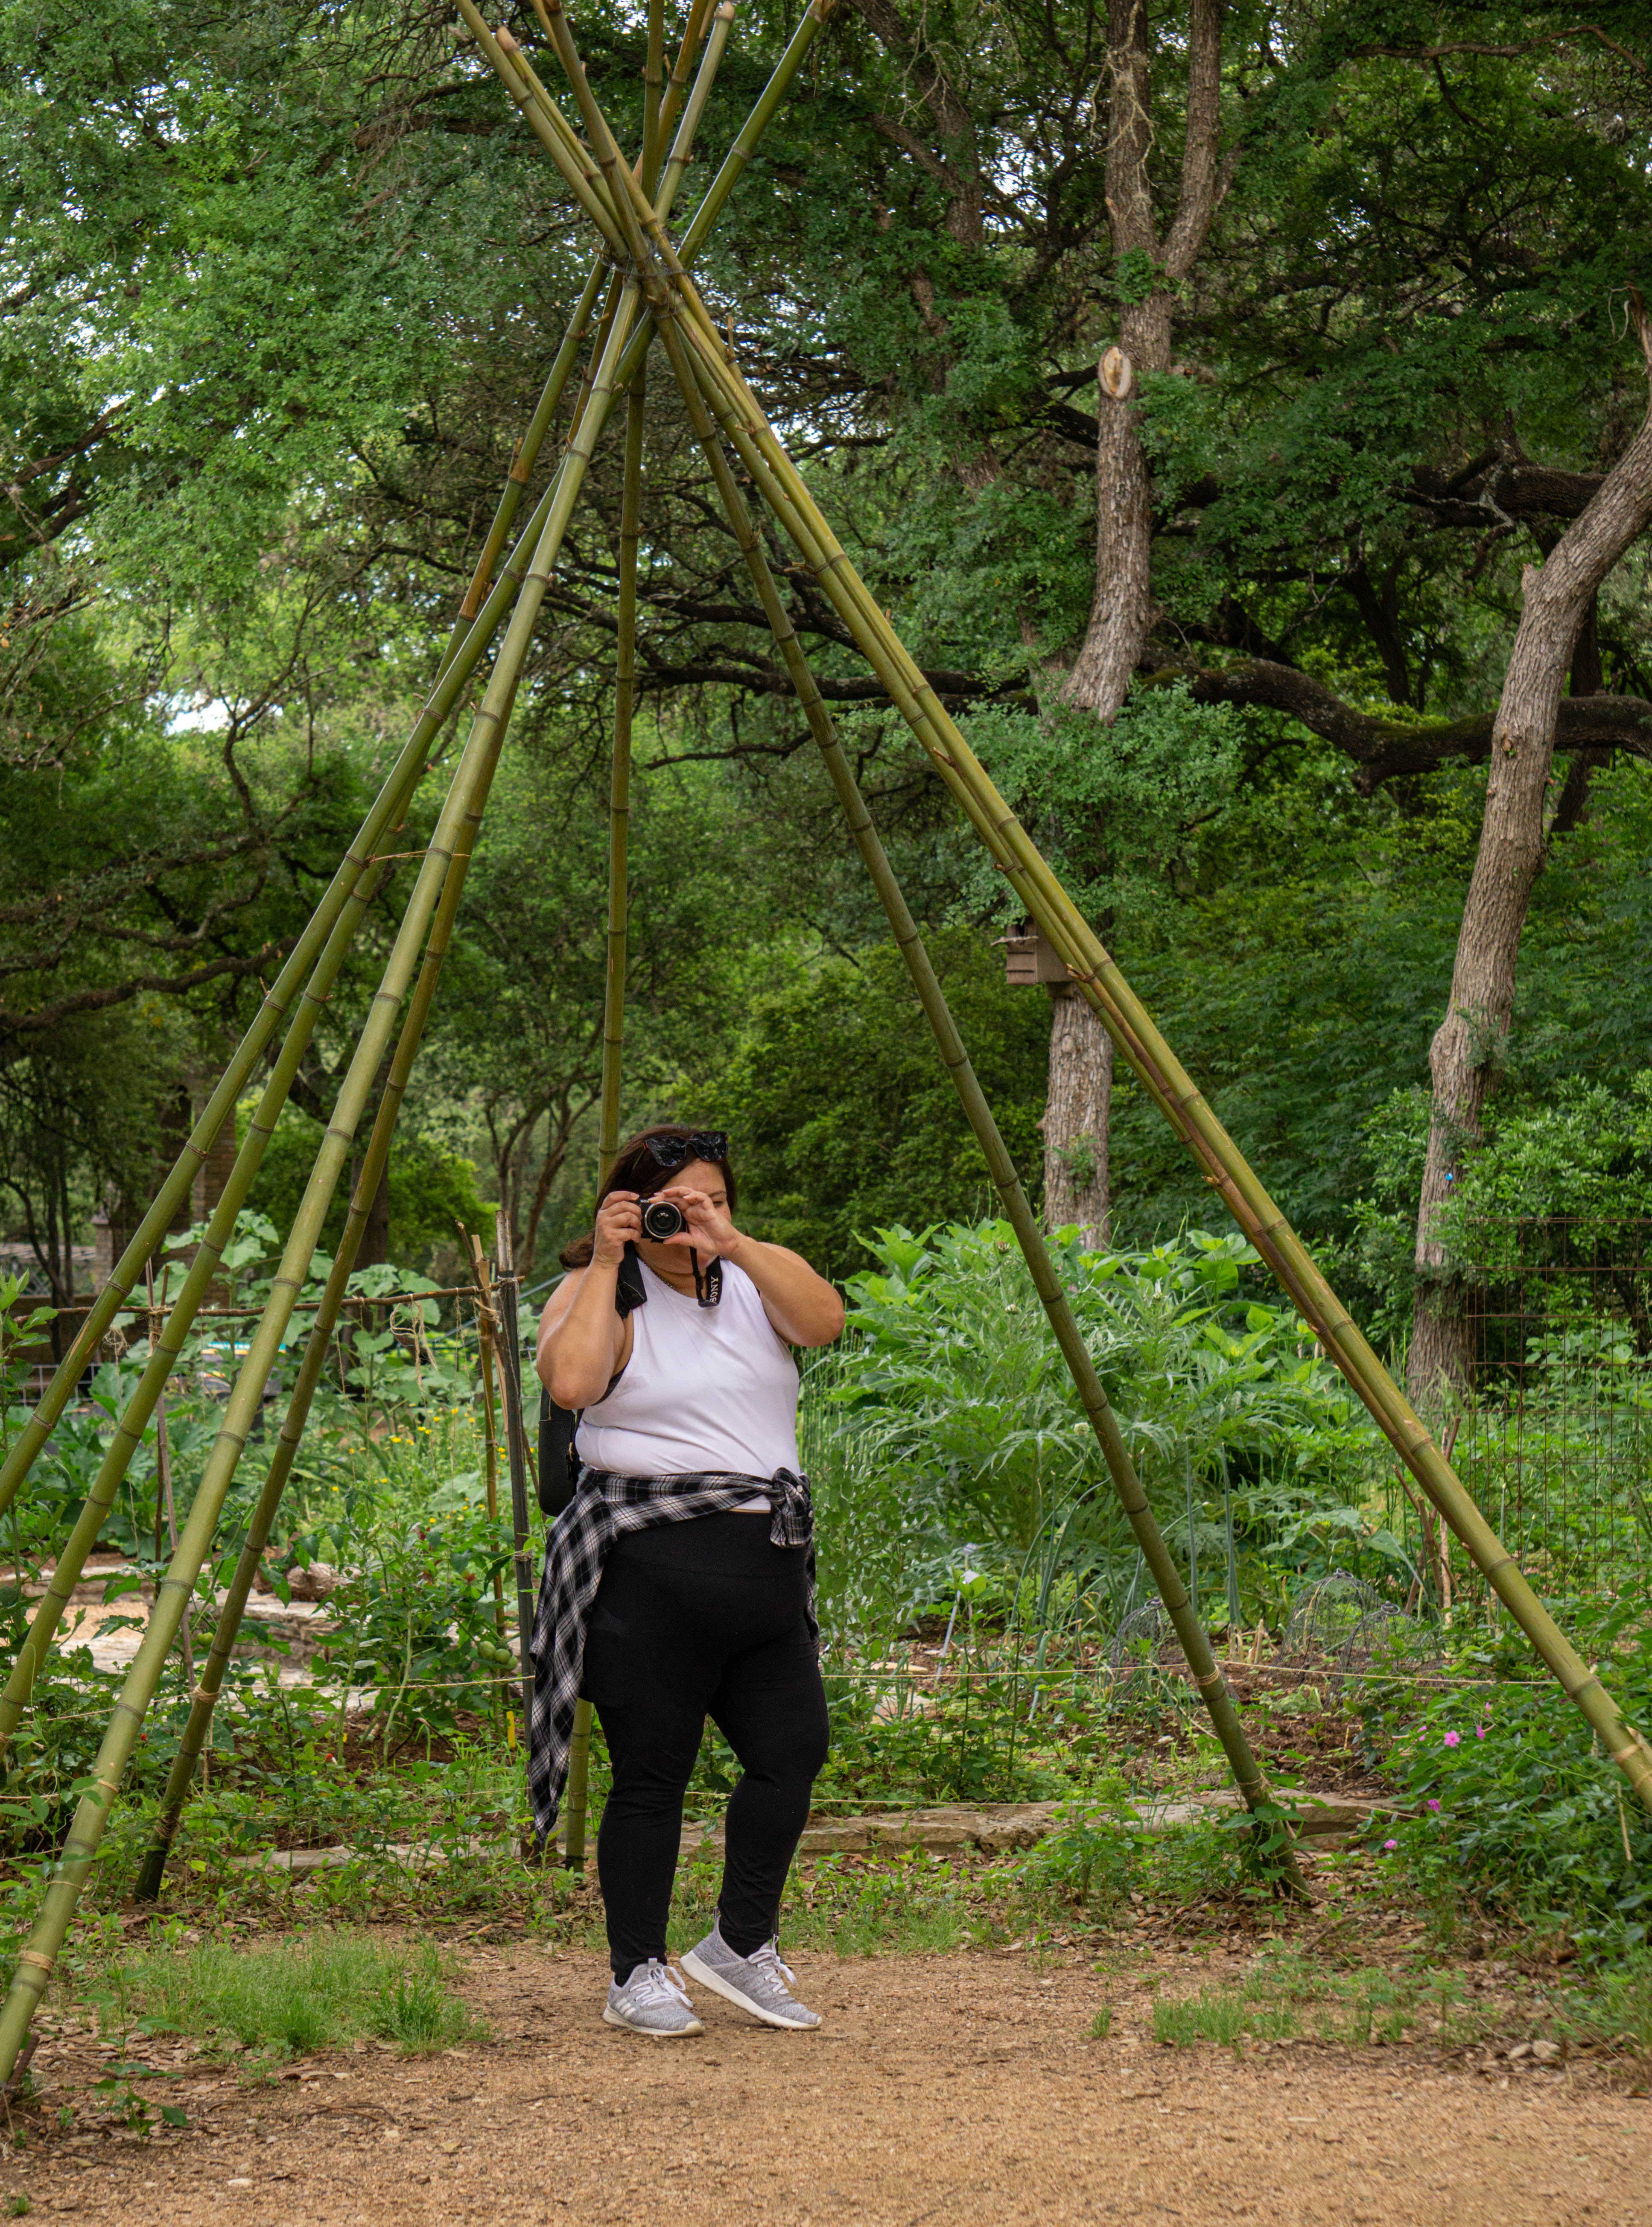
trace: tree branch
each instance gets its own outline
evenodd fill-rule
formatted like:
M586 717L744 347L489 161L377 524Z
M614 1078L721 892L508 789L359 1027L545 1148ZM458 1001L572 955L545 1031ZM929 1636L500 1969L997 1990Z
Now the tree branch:
M1170 667L1152 676L1145 685L1186 678L1193 700L1280 711L1330 743L1356 763L1355 786L1363 794L1402 775L1433 771L1448 762L1485 763L1490 756L1496 713L1490 711L1457 721L1401 722L1355 710L1311 674L1262 659L1217 672ZM1560 700L1555 744L1562 750L1622 748L1652 761L1652 703L1634 697L1600 694Z

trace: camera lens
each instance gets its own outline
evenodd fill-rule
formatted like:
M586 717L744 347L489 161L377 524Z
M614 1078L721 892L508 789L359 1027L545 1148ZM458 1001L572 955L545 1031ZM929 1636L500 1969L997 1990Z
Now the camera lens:
M641 1222L644 1235L655 1241L663 1241L682 1232L686 1227L686 1217L679 1207L668 1201L657 1201L644 1204L641 1212Z

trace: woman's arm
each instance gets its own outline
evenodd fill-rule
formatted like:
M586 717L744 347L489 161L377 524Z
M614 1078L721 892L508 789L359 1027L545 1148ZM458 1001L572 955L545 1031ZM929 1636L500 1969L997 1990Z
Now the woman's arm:
M845 1312L840 1294L798 1254L778 1245L761 1242L741 1233L733 1249L723 1256L741 1267L758 1288L769 1319L781 1337L792 1344L806 1348L829 1345L843 1333Z
M781 1338L796 1346L814 1347L832 1343L842 1334L845 1312L839 1292L795 1252L776 1245L761 1242L738 1231L725 1207L714 1203L704 1191L683 1184L665 1187L657 1196L675 1202L683 1210L689 1227L666 1244L668 1249L695 1246L703 1253L713 1253L741 1267L757 1287L769 1320Z
M587 1268L568 1278L552 1295L542 1315L536 1356L537 1372L558 1406L575 1411L599 1401L630 1353L631 1327L616 1311L616 1281L626 1241L641 1235L641 1218L635 1194L616 1192L604 1201L596 1220L592 1261Z

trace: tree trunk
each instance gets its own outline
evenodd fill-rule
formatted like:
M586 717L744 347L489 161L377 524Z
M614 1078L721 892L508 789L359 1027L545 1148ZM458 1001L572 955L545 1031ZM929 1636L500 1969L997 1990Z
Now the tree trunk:
M1103 385L1099 391L1095 590L1085 641L1063 690L1066 701L1109 724L1118 712L1145 651L1153 616L1150 574L1153 490L1139 437L1137 379L1141 371L1168 369L1170 343L1170 303L1164 296L1125 308L1120 318L1119 343L1132 367L1132 380L1123 396L1114 399Z
M1064 701L1110 725L1122 705L1146 647L1155 613L1151 592L1152 485L1140 438L1139 377L1170 367L1173 288L1193 270L1223 190L1218 170L1222 0L1190 0L1187 122L1176 213L1162 244L1158 230L1149 166L1153 147L1151 41L1146 0L1108 0L1109 111L1106 193L1115 266L1128 294L1147 281L1153 290L1120 307L1118 342L1126 365L1098 368L1095 587L1085 639L1062 692ZM1113 1045L1081 999L1058 991L1054 1000L1045 1134L1046 1214L1052 1228L1079 1222L1087 1245L1104 1245L1109 1235L1108 1139Z
M389 1260L390 1210L388 1165L386 1161L364 1223L355 1265L359 1269L381 1264Z
M1482 836L1461 923L1448 1011L1430 1047L1432 1113L1419 1209L1415 1256L1417 1285L1406 1382L1415 1405L1438 1413L1451 1392L1467 1388L1473 1354L1463 1280L1452 1273L1438 1216L1466 1157L1480 1140L1483 1111L1500 1076L1512 1014L1519 942L1532 890L1546 855L1544 818L1563 683L1601 581L1652 520L1652 412L1651 408L1634 441L1547 558L1523 572L1523 608L1495 722ZM1642 343L1652 372L1652 331L1637 297L1631 298Z
M1114 1049L1111 1037L1085 1000L1068 986L1051 988L1052 1014L1047 1105L1040 1127L1044 1137L1045 1220L1051 1230L1077 1224L1084 1247L1096 1250L1109 1242L1109 1123Z
M1139 436L1137 386L1142 372L1164 372L1170 367L1173 288L1191 274L1226 185L1218 169L1222 0L1190 0L1187 123L1176 213L1162 245L1155 218L1149 164L1153 147L1151 41L1146 0L1110 0L1108 31L1109 116L1105 190L1116 268L1128 294L1147 282L1155 290L1121 306L1118 341L1131 372L1115 395L1099 370L1096 586L1085 640L1063 691L1065 700L1110 724L1121 705L1145 647L1153 616L1150 579L1152 489Z

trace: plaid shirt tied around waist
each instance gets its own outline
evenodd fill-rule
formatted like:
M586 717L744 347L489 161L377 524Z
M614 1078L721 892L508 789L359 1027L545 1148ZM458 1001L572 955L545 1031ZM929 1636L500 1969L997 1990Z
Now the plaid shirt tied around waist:
M587 1624L608 1554L621 1535L718 1514L736 1512L760 1496L772 1503L769 1537L775 1546L809 1550L809 1632L819 1640L813 1610L813 1511L807 1479L782 1468L768 1478L730 1473L692 1473L660 1477L638 1477L587 1470L581 1474L576 1495L550 1531L532 1642L534 1684L529 1728L528 1790L536 1833L542 1846L555 1827L566 1777L576 1705L579 1699Z

